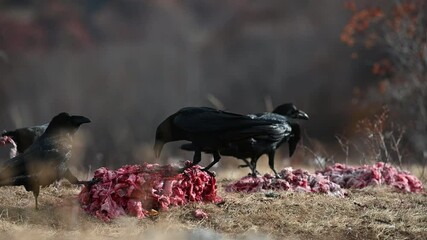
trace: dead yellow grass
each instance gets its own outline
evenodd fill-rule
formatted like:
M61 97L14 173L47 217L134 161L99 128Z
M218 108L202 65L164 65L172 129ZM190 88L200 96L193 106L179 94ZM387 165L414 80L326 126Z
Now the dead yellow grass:
M33 196L21 187L0 187L0 239L117 239L170 239L171 235L175 239L188 239L191 235L195 239L215 239L219 238L262 239L268 237L272 239L427 239L427 195L393 193L386 189L371 189L352 191L349 197L345 199L316 194L282 192L275 194L256 193L252 194L225 193L222 187L228 180L220 180L220 194L225 200L223 204L191 204L184 207L176 207L167 212L161 212L158 217L140 220L130 217L123 217L111 223L105 223L81 211L75 198L80 190L66 184L57 189L50 187L43 189L39 198L40 210L35 211ZM191 213L199 207L209 214L209 218L204 220L196 220ZM202 238L208 235L212 238Z

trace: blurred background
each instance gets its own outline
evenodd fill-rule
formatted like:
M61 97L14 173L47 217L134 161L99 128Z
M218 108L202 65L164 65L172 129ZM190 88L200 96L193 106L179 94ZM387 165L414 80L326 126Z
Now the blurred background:
M152 150L156 126L165 118L184 106L209 106L244 114L267 111L282 103L292 102L310 115L310 120L302 123L304 135L297 155L288 164L313 163L313 159L320 161L377 160L425 164L427 156L426 103L427 99L426 74L427 51L426 40L426 4L422 1L359 1L221 0L217 1L199 0L93 0L89 1L75 0L0 0L0 129L9 129L46 123L57 113L64 111L89 117L93 123L81 127L78 133L73 165L83 169L105 166L117 167L126 163L165 162L169 159L191 159L191 154L179 150L176 144L167 145L160 161L154 158ZM278 158L286 158L288 148L284 146ZM221 161L225 166L230 161Z

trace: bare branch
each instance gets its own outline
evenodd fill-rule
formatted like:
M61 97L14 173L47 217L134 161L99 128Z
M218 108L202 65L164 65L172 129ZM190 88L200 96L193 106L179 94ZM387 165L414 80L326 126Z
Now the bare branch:
M304 145L304 149L308 151L313 155L315 162L321 170L326 168L326 163L328 160L328 158L327 157L323 157L319 154L315 152L308 147Z
M335 135L335 137L340 145L342 150L345 154L346 157L345 162L347 164L348 164L349 156L349 143L348 139L347 139L343 137L338 136L340 135Z

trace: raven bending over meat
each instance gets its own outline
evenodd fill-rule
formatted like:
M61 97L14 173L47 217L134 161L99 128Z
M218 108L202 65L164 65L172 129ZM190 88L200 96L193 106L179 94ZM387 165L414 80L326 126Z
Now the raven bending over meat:
M245 161L246 165L240 165L240 167L250 167L253 176L257 175L256 165L260 156L267 153L269 160L269 165L277 177L277 173L274 167L274 159L275 151L283 142L288 142L289 146L289 156L292 156L300 139L300 126L296 123L291 122L290 119L309 119L308 115L304 112L297 109L295 105L291 103L287 103L276 107L272 113L264 113L252 114L246 115L253 119L260 120L278 120L289 131L284 132L280 139L270 138L269 136L243 139L229 143L225 148L219 148L219 154L226 156L232 156ZM182 145L180 149L191 151L195 151L195 145L190 143ZM201 150L207 153L211 153L212 149L206 147ZM246 159L251 158L251 163Z
M88 118L81 116L71 116L67 113L61 113L52 119L45 131L38 139L21 154L0 164L0 186L16 186L23 185L27 191L32 191L35 198L35 207L38 208L38 203L37 199L40 191L40 186L47 186L59 179L65 178L74 184L86 184L91 182L80 181L74 176L70 172L67 165L67 161L71 158L72 145L73 141L73 136L81 124L91 122Z
M292 129L283 116L279 115L275 117L257 117L249 116L227 112L205 107L188 107L180 110L176 113L170 116L159 125L156 132L156 137L154 149L157 158L160 155L163 145L168 142L183 140L190 141L194 147L195 152L192 165L198 164L201 160L201 151L208 150L213 155L214 161L203 169L206 171L220 160L220 149L227 149L235 153L239 153L244 148L252 148L252 146L258 146L257 151L267 152L274 159L274 151L281 142L283 138L290 135ZM274 170L274 161L270 161L270 165ZM254 144L254 142L261 142L264 144Z
M22 153L38 138L44 133L48 126L48 123L42 125L30 127L22 128L14 129L16 130L4 131L1 136L8 136L12 138L16 144L18 153Z

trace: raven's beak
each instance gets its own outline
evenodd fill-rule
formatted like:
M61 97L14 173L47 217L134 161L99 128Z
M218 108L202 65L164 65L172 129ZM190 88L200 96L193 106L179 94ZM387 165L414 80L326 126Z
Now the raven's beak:
M295 116L295 118L301 119L308 120L309 118L308 114L300 110L298 110Z
M156 158L159 158L161 152L164 144L163 141L158 141L158 139L155 143L154 148L154 150Z
M90 123L91 121L91 120L87 118L82 116L78 116L74 115L75 116L71 116L71 121L76 124L79 125L86 123Z

